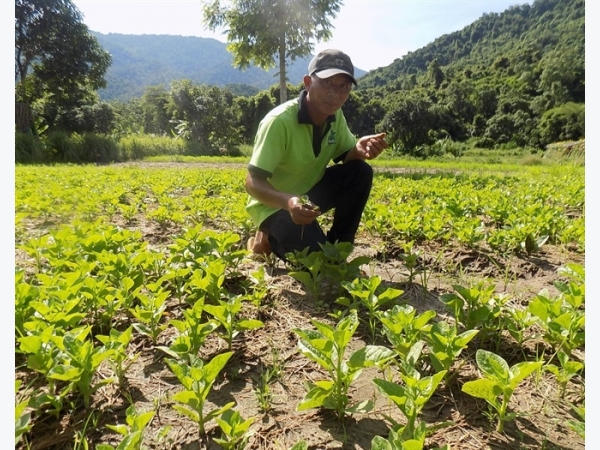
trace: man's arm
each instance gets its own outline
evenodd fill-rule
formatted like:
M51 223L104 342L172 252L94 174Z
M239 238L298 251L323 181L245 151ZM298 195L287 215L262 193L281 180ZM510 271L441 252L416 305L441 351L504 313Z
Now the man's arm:
M275 189L265 177L256 174L249 171L246 177L245 188L247 193L265 205L285 210L289 212L294 223L301 225L310 223L321 214L319 211L314 211L308 208L304 207L299 197L294 195L282 192Z

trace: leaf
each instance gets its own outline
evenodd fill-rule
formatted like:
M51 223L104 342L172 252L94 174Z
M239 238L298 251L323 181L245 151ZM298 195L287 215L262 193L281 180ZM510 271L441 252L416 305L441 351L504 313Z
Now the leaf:
M395 355L394 351L382 346L368 345L361 348L353 353L348 361L349 368L363 368L375 366L392 359Z
M486 377L497 382L501 382L503 386L508 386L510 382L510 370L508 365L502 357L496 354L479 348L476 353L476 357L477 365Z
M466 382L462 387L462 391L474 397L484 399L498 410L500 407L497 397L503 394L503 390L496 382L489 379L480 379Z
M312 387L297 407L297 411L303 411L309 409L322 407L330 396L332 392L332 385L329 389L316 385L312 385Z

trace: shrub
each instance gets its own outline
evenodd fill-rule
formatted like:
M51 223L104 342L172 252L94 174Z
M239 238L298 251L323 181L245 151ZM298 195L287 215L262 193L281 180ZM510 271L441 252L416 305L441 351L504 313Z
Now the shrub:
M34 135L20 132L15 132L15 163L34 163L43 161L45 147L41 141Z

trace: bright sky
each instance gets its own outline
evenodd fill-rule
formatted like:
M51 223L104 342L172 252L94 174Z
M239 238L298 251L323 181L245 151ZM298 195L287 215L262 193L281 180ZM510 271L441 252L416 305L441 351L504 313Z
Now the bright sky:
M332 21L332 39L325 43L318 43L315 47L315 53L324 48L338 48L349 54L355 66L366 71L391 64L395 59L404 56L407 52L419 49L441 36L461 29L475 21L485 13L502 12L514 5L532 4L534 0L432 0L356 1L348 0L343 3L337 16ZM202 5L201 1L75 0L75 4L84 15L84 21L90 30L102 33L141 34L160 34L209 37L225 42L227 37L221 31L214 33L207 30L202 21Z

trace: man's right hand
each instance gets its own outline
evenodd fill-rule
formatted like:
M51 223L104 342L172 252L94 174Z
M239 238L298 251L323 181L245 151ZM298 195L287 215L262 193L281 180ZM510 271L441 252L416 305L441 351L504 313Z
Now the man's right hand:
M305 225L309 224L313 222L315 218L322 214L317 205L307 204L303 202L301 198L296 196L297 197L291 197L288 201L288 210L293 222L298 225Z

